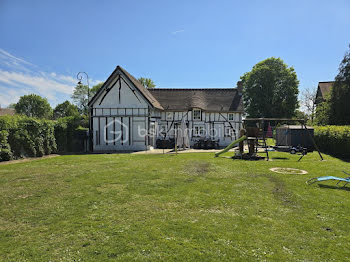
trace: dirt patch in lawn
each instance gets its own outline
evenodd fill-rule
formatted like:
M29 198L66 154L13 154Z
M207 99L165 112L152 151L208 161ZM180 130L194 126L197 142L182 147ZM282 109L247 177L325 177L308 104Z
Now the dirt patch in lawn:
M274 167L269 169L270 171L282 174L297 174L299 175L308 174L308 172L304 170L293 168Z
M297 203L293 194L293 193L287 190L284 182L280 179L276 177L270 176L268 176L268 178L274 185L272 191L272 193L275 199L279 200L284 206L292 208L296 208L297 207Z
M202 161L196 161L189 163L184 166L185 172L190 175L196 176L200 176L205 174L209 172L210 170L210 163Z

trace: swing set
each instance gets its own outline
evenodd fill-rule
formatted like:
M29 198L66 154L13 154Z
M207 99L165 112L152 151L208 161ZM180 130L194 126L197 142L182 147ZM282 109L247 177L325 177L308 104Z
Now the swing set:
M214 155L217 157L226 152L227 152L238 144L239 146L239 154L233 158L252 160L265 159L265 157L261 157L257 155L259 149L264 149L259 151L259 155L260 153L266 154L266 160L269 160L269 150L284 151L288 151L292 154L299 154L301 155L298 161L299 161L307 154L308 150L305 143L305 134L307 134L314 148L317 150L322 161L323 157L314 139L306 125L306 120L302 119L276 118L248 118L243 120L243 127L240 131L240 137L224 149ZM270 127L270 122L283 123L287 123L288 127L287 131L289 130L289 123L299 123L301 128L303 132L299 135L300 139L299 138L300 143L296 146L268 146L265 128L267 123ZM246 141L248 148L249 152L245 154L244 151L244 144ZM288 136L286 131L285 136Z

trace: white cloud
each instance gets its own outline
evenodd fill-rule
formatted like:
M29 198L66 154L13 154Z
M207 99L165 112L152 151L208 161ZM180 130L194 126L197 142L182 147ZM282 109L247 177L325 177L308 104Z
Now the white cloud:
M176 34L181 33L185 31L185 29L179 29L181 30L177 30L172 32L171 33L175 35Z
M38 94L47 98L52 105L59 103L62 99L69 99L78 80L74 77L69 75L59 74L55 72L46 72L37 70L38 67L29 62L28 62L9 53L2 49L0 49L0 103L2 106L6 106L11 103L17 102L20 96L32 93ZM98 83L100 81L90 80L92 84Z
M0 99L0 103L1 107L3 107L12 103L16 103L21 95L29 94L29 90L23 89L9 89L1 87L0 88L0 94L1 92Z
M23 64L35 66L29 62L26 61L20 58L14 56L4 50L0 48L0 58L1 60L4 59L6 60L6 58L14 64Z
M68 95L72 94L73 89L76 84L71 81L67 82L61 80L66 76L61 76L53 77L51 74L43 73L36 75L20 72L11 72L0 69L0 87L4 83L6 84L7 88L2 92L1 96L11 93L14 89L25 90L27 91L24 93L36 93L49 99L50 102L57 103L56 99L57 93L62 93ZM17 100L23 94L17 93Z

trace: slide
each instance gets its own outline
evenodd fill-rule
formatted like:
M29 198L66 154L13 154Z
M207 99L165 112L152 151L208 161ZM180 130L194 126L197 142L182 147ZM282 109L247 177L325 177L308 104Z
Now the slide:
M215 154L215 157L217 157L222 154L227 152L237 144L242 141L246 139L247 137L245 136L243 136L238 139L234 141L229 145L227 147L220 151Z

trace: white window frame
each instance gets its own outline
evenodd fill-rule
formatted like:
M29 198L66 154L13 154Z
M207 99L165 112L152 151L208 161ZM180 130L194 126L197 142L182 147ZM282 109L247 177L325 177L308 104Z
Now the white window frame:
M204 136L204 126L194 126L194 136L196 137L200 137Z
M201 118L202 114L201 109L193 109L192 111L193 115L193 117L192 115L193 120L201 120L202 116ZM195 112L199 112L199 118L197 117L195 117Z
M228 113L228 120L230 121L234 121L234 113Z

